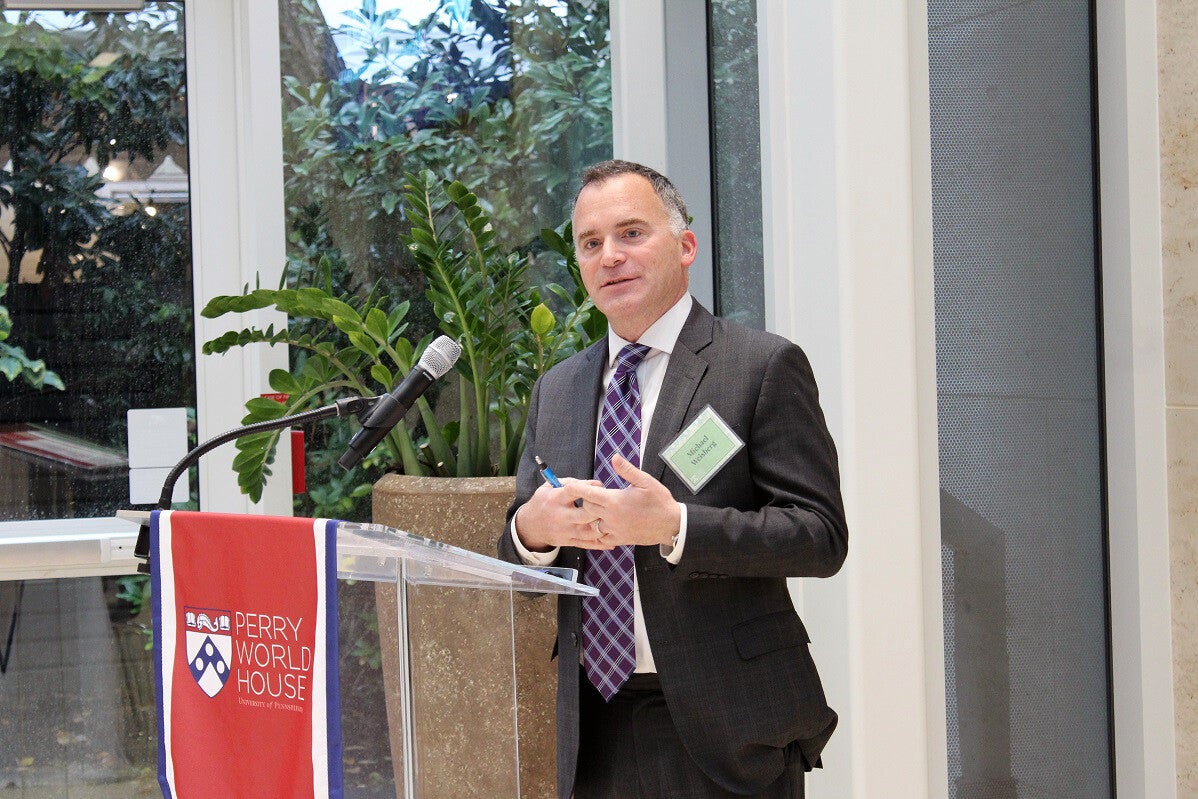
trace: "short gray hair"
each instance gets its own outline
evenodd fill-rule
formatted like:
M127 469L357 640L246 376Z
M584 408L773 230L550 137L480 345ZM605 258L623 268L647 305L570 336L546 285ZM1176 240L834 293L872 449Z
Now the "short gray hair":
M616 159L595 163L583 171L579 193L589 185L601 183L618 176L629 174L638 175L648 180L666 210L670 226L675 235L681 234L688 226L689 217L684 199L671 181L665 176L652 168L638 163ZM576 204L578 195L574 198Z

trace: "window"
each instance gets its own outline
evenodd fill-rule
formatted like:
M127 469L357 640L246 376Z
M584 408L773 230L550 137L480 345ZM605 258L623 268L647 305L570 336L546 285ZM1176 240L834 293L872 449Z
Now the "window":
M24 579L130 572L134 526L111 518L117 509L131 507L128 409L174 408L174 434L184 442L195 405L190 226L183 17L181 3L148 3L140 13L4 12L0 21L0 281L5 287L0 315L0 550L0 785L44 796L81 784L103 784L126 796L154 790L154 695L146 633L149 623L144 580L133 578Z
M762 231L762 200L757 15L756 0L710 0L707 4L710 48L713 194L717 306L719 314L751 326L764 328L764 243Z
M969 6L940 1L928 5L937 366L950 797L1060 796L1103 797L1112 795L1103 431L1097 292L1090 3L1078 1Z
M183 16L180 3L150 3L138 13L4 12L0 25L0 253L0 275L7 314L0 401L0 522L29 533L28 520L111 518L117 509L154 500L131 496L127 410L174 407L172 434L185 443L189 415L194 418L195 393ZM88 525L64 525L82 532Z

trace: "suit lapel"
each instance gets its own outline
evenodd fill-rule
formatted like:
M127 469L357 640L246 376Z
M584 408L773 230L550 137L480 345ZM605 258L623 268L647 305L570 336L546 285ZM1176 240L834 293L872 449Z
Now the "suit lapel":
M602 381L608 348L607 337L605 336L583 352L576 375L563 382L566 389L579 392L566 401L584 415L580 419L573 413L570 417L577 423L570 425L562 439L568 442L568 455L560 467L554 464L561 474L575 476L581 479L590 479L594 472L594 454L599 408L602 392Z
M608 349L607 336L603 337L581 353L573 373L565 376L561 383L561 390L568 392L567 396L559 398L557 404L572 411L561 420L564 427L557 437L563 445L561 455L555 455L553 464L560 474L585 479L593 478L594 471L594 454L602 381ZM581 575L584 570L584 550L572 547L564 547L558 564L577 569ZM575 632L575 642L581 637L581 602L566 603L567 614L573 614L573 620L563 623ZM571 652L577 653L577 643ZM555 642L555 655L559 645Z
M648 440L643 450L642 469L658 480L662 479L666 466L665 461L659 456L661 451L680 432L701 380L708 368L708 362L697 354L711 343L715 318L696 301L681 332L671 355L650 427Z

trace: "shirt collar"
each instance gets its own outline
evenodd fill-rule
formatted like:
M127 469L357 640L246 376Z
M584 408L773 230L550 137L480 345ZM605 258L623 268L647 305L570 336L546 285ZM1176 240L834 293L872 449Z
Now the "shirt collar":
M651 357L658 352L671 354L683 327L690 313L693 302L692 296L687 291L675 304L658 318L639 338L637 342L650 347L650 351L646 357ZM631 343L618 335L609 326L608 341L608 368L614 367L618 354L624 346Z

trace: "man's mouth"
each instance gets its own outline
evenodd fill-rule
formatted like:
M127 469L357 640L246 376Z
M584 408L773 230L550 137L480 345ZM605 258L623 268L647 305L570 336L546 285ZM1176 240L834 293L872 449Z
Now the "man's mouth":
M633 275L628 277L615 278L604 282L602 287L607 287L628 282L636 279Z

